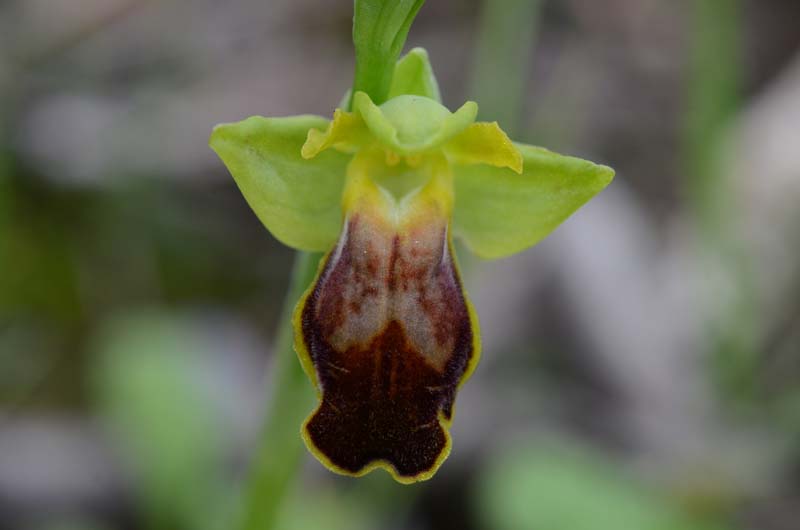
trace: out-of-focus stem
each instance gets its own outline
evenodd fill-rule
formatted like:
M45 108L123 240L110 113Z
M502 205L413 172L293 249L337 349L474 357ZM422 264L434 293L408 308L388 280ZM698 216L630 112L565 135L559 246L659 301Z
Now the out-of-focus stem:
M293 341L292 312L297 301L316 275L320 255L299 252L296 257L289 289L284 303L276 347L270 397L261 439L252 464L250 481L245 492L242 517L238 529L243 530L269 530L275 527L280 508L293 482L301 463L304 450L300 435L300 427L305 417L313 408L314 392L294 352Z
M740 0L699 0L693 3L693 21L688 92L687 120L683 146L683 154L687 192L706 256L714 265L713 273L726 275L730 284L737 287L713 331L711 348L717 363L716 373L724 390L744 398L751 390L753 366L757 359L754 329L754 283L749 261L738 235L733 229L735 218L733 190L721 165L724 154L720 148L724 133L740 105L742 66L741 40L742 26Z
M485 0L479 21L479 32L475 55L475 59L470 89L470 97L480 102L481 120L497 120L506 132L515 137L521 125L520 118L523 104L525 87L542 0Z
M739 0L699 0L692 4L693 16L686 124L683 147L689 197L703 229L717 236L725 229L729 198L727 194L730 189L719 166L719 145L724 129L729 123L740 103L741 69Z

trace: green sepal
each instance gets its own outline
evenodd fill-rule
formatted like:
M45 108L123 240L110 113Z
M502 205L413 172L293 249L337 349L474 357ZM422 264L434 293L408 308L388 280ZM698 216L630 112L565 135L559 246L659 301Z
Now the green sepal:
M504 257L521 251L536 244L554 230L557 226L610 183L614 175L613 169L577 158L559 155L545 149L521 144L515 144L523 156L523 169L520 175L510 169L481 165L454 166L455 187L454 233L462 238L470 249L479 256L490 259Z
M384 147L402 155L411 155L435 149L463 131L474 122L477 112L477 104L469 101L453 113L436 101L426 97L411 95L402 95L394 98L379 106L375 105L366 93L356 92L353 99L353 109L360 114L369 130Z
M396 63L388 99L403 95L414 95L427 97L441 103L441 97L437 81L425 49L418 47L412 49Z
M221 158L231 173L245 198L262 223L279 241L293 248L309 251L328 251L337 239L341 224L341 197L349 155L330 149L309 160L301 158L301 149L311 128L326 129L329 120L316 116L304 115L284 118L267 118L255 116L237 123L217 125L210 138L210 146Z

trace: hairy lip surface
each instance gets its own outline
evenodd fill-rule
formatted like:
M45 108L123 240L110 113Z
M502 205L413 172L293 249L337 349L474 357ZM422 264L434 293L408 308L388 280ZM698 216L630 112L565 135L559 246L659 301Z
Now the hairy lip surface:
M472 319L449 245L446 220L423 214L418 223L414 220L400 229L375 217L372 212L358 212L348 217L336 248L328 255L323 269L301 308L302 343L314 368L322 402L304 424L304 438L314 454L329 467L338 472L359 475L377 466L387 467L401 482L429 478L447 455L451 446L447 427L451 419L456 390L476 354Z

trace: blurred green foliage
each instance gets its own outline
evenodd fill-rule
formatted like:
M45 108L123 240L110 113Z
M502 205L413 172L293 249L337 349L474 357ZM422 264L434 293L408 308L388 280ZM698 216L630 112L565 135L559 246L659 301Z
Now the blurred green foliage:
M63 210L58 208L42 209L50 192L21 174L10 155L0 157L0 262L3 266L0 276L0 315L33 315L66 324L80 315L74 263L71 255L69 225L63 222Z
M508 448L489 459L477 484L476 499L481 517L487 527L497 530L614 530L625 529L648 530L729 530L733 528L718 521L699 520L685 513L677 503L670 503L667 496L628 474L620 463L615 463L603 454L576 446L565 439L538 444L526 442Z
M215 404L201 371L204 367L203 359L209 352L194 330L169 314L153 311L120 317L110 322L97 340L93 379L93 389L100 419L106 421L118 439L118 445L135 478L136 494L141 501L148 528L155 530L189 529L208 530L225 527L223 516L226 502L230 501L230 488L224 488L221 476L224 460L222 436L225 422Z

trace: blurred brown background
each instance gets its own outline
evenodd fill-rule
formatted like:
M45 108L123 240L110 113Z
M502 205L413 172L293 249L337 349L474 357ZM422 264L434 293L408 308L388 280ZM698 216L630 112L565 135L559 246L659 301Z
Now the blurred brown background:
M482 323L485 350L478 370L459 396L452 455L432 481L412 487L398 486L382 472L357 481L332 475L310 457L282 515L281 529L637 530L696 529L798 530L800 524L800 11L797 0L495 0L428 0L410 33L407 45L427 47L447 105L452 109L469 98L479 102L483 119L497 119L515 138L610 165L618 171L614 184L536 248L506 260L484 264L461 252L462 269ZM253 115L331 114L352 79L351 3L316 0L6 0L0 4L0 530L206 529L229 528L269 394L272 344L293 256L261 226L206 143L213 124Z

